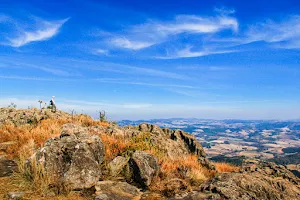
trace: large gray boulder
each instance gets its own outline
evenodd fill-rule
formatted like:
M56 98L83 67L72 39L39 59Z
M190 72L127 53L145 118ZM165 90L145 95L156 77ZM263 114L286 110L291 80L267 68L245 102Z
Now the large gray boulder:
M151 183L154 177L158 175L159 169L159 165L156 157L148 153L141 151L136 151L132 156L129 162L132 169L133 177L134 181L138 183L143 187L148 187Z
M32 161L36 161L45 168L46 173L50 176L53 185L62 185L71 190L89 188L96 184L101 176L100 164L104 162L105 151L104 146L100 138L94 135L89 135L85 128L72 124L64 124L60 137L52 138L46 141L44 147L37 151L29 160L31 164L31 167L33 167Z

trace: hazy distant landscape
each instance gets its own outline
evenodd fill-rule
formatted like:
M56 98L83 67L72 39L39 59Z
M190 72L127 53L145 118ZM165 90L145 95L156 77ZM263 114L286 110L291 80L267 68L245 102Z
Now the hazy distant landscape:
M181 129L194 135L195 135L205 149L205 151L210 158L215 159L221 159L234 160L238 163L240 159L245 158L275 159L281 158L281 160L286 156L292 157L299 156L300 148L300 120L288 121L262 120L215 120L193 119L155 119L146 121L163 127L167 127L173 129ZM120 125L135 125L140 124L143 120L136 121L124 120L119 122ZM297 158L294 163L290 157L289 162L284 164L300 164Z

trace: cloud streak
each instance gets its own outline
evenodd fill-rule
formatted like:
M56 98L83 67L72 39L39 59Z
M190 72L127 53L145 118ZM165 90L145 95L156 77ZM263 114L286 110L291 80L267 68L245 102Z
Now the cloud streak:
M172 59L185 58L200 57L209 55L220 54L231 53L236 51L230 50L211 50L205 49L201 51L192 51L192 46L189 46L185 48L174 52L172 55L163 56L159 56L155 58L164 59Z
M71 70L62 69L57 67L54 67L52 66L56 64L41 64L37 65L33 64L25 63L24 62L14 58L10 58L0 57L0 59L2 58L1 62L0 67L11 69L15 68L16 69L29 69L27 68L37 69L42 71L47 72L50 74L58 76L70 77L73 76L81 76L81 74L73 69Z
M109 62L91 62L87 61L83 68L88 68L92 70L96 70L113 72L117 73L126 74L133 74L137 75L148 76L164 78L174 79L185 80L192 79L191 77L181 74L158 69L148 68L144 67L140 67L122 64L115 63Z
M286 42L282 44L282 47L279 43L276 47L283 48L300 48L300 17L299 15L295 15L283 21L279 22L277 22L270 20L264 23L260 23L256 25L250 27L247 33L246 34L249 42L256 41L264 41L268 43L273 43Z
M62 82L80 82L84 81L89 82L98 82L111 84L130 85L140 85L152 87L165 87L184 88L188 88L192 89L199 88L199 87L192 86L190 85L170 84L145 82L141 82L135 81L124 80L109 78L98 78L92 79L94 78L80 79L64 79L43 77L39 77L19 76L4 76L0 75L0 79L12 79L16 80L33 81L49 81L53 82L57 81Z
M9 43L7 44L13 47L20 47L33 42L48 40L57 34L64 23L66 23L69 19L70 18L66 18L66 19L54 21L38 20L37 23L38 25L35 27L30 27L31 30L23 29L18 30L18 32L17 36L8 38Z
M12 79L16 80L33 81L54 81L52 82L59 81L63 81L61 82L70 81L79 81L75 79L59 79L43 77L38 77L22 76L16 76L14 75L10 76L0 75L0 79Z
M116 47L128 49L135 50L139 50L153 45L155 43L151 42L135 41L127 39L128 38L112 38L110 42Z
M160 21L148 20L148 22L143 24L133 26L122 33L121 34L117 34L108 39L107 43L111 44L118 48L137 50L143 49L172 39L172 37L182 34L212 34L218 32L222 30L231 30L235 32L238 30L238 21L234 18L229 16L223 15L216 16L210 17L204 17L193 15L177 15L173 20L167 21Z
M231 37L215 38L211 38L207 43L211 45L216 44L222 47L235 47L241 45L249 44L255 42L263 42L267 43L269 48L280 48L287 49L300 48L300 15L293 15L279 21L275 21L270 19L250 25L238 35Z

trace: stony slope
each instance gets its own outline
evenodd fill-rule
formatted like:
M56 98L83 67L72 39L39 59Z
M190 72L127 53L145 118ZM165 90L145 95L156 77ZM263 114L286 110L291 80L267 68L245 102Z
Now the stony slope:
M82 191L88 191L88 197L101 200L116 199L238 199L280 199L293 200L300 199L300 179L288 170L285 166L277 165L273 163L258 161L254 163L245 163L238 172L224 173L216 173L216 166L207 159L203 148L193 135L180 130L172 130L145 123L143 123L136 127L131 126L121 127L112 123L105 125L90 122L84 123L72 119L72 123L67 123L59 127L60 134L46 140L42 146L34 151L20 170L20 173L30 175L31 179L48 177L46 182L41 180L47 187L47 192L42 195L53 197L71 190ZM33 128L39 127L42 121L47 119L72 118L69 114L62 112L52 113L46 109L42 112L36 109L28 110L21 110L0 108L0 126L5 127L4 123L11 122L17 128L29 125ZM0 172L1 176L9 176L13 170L10 166L16 167L13 161L2 158L0 165L0 170L6 170L10 172ZM7 148L13 141L0 141L0 146ZM197 159L196 164L190 160L185 159L193 154ZM189 161L178 168L176 164L182 160ZM200 179L199 175L203 176L203 172L208 172L212 175ZM196 176L200 182L193 184L186 181L194 181ZM171 170L169 175L165 170ZM14 129L10 125L8 130ZM191 176L191 172L198 174ZM13 130L10 134L16 134ZM112 153L114 149L118 153ZM29 195L24 191L23 195ZM164 163L164 159L169 161ZM159 181L162 185L157 185ZM163 187L158 190L158 186Z
M70 114L62 111L58 111L55 113L51 112L51 110L47 109L40 110L38 109L25 109L5 108L0 108L0 124L2 124L6 122L10 122L16 125L28 124L37 123L42 120L44 119L55 118L68 118L72 117Z

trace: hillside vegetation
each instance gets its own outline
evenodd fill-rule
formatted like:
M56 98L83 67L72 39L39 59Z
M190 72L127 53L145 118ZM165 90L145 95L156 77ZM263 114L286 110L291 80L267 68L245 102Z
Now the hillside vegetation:
M261 184L268 190L273 184L291 186L283 192L281 187L273 189L273 198L277 195L286 195L290 199L296 199L300 197L299 180L291 174L288 170L279 168L275 165L263 164L252 164L251 166L239 167L226 163L213 163L208 160L202 147L195 137L185 132L177 130L162 129L155 125L143 123L135 127L131 126L121 127L114 123L95 120L86 115L73 115L60 111L53 113L48 110L31 109L27 110L18 110L11 108L0 108L0 171L9 171L0 178L0 196L6 198L9 192L22 191L24 199L136 199L162 199L169 198L182 199L186 197L190 199L200 199L215 198L230 195L230 190L225 194L220 190L212 188L226 188L235 187L237 198L254 199L251 197L268 196L268 192L260 194L258 188L249 188L251 192L243 197L242 193L251 183L251 174L255 171L258 182L264 180L263 176L268 176L271 182ZM235 183L231 183L226 180L231 177L236 181L240 180L241 176L246 177L250 183ZM17 167L8 169L7 164L17 162ZM273 170L281 173L271 175ZM9 173L11 169L14 173Z

